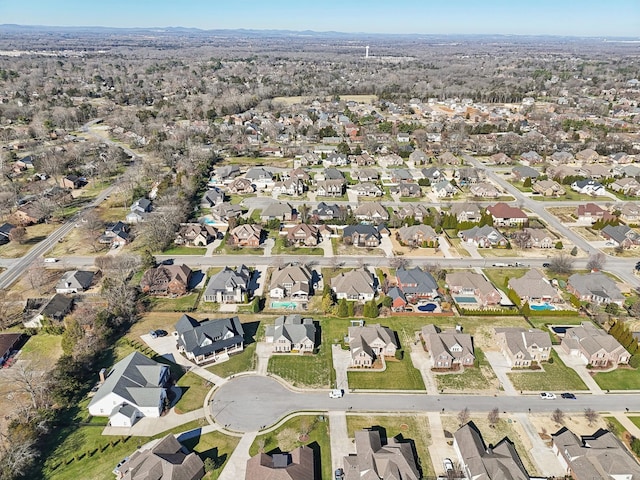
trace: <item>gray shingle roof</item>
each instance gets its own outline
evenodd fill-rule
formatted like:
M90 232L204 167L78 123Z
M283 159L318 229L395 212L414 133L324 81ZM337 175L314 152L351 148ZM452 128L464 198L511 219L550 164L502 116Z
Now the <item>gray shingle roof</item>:
M226 292L228 288L233 290L237 287L239 287L246 291L250 282L251 277L251 273L247 267L242 265L233 270L228 267L224 267L224 269L211 277L204 293L204 297L213 296L219 291Z
M396 275L401 286L402 291L406 294L413 294L428 293L437 291L438 287L437 283L433 277L429 272L424 271L418 267L414 267L413 269L407 270L403 268L399 268L396 272Z
M273 341L277 342L279 338L284 337L294 344L298 344L306 338L315 343L316 333L316 329L312 318L304 318L299 314L277 317L274 324L266 327L266 337L273 337Z
M206 355L243 342L244 331L238 317L205 320L201 322L185 314L178 321L176 325L176 330L178 334L178 345L182 346L186 351L190 352L195 356Z

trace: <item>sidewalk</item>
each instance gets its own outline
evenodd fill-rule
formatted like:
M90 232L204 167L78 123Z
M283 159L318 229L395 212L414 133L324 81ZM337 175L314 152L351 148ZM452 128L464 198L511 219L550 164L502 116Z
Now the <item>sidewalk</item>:
M235 480L244 479L246 474L246 464L250 457L249 450L255 439L258 432L249 432L244 434L232 454L223 470L218 478L220 480Z
M627 416L621 413L616 413L618 414L614 414L614 419L615 417L629 433L636 438L640 438L640 428L635 425Z
M108 426L103 430L102 435L128 436L145 436L149 437L157 435L165 431L175 428L192 421L200 419L205 417L204 409L202 408L183 414L178 414L172 409L165 415L159 418L145 417L141 418L131 427L114 427Z

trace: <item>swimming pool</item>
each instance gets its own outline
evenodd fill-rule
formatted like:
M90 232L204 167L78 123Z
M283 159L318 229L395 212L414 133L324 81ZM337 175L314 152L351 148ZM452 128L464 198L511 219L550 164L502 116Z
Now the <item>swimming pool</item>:
M272 301L271 304L271 308L277 309L278 308L290 309L293 310L297 308L297 303L295 302L286 302Z
M419 305L415 308L417 308L417 310L424 312L433 312L437 308L437 304L433 303L428 303L424 305Z
M536 311L555 310L555 306L551 305L547 302L546 302L542 304L538 304L530 305L530 309Z
M477 303L475 297L456 296L454 298L457 303Z
M215 225L217 222L214 220L206 217L202 220L204 224L209 225Z

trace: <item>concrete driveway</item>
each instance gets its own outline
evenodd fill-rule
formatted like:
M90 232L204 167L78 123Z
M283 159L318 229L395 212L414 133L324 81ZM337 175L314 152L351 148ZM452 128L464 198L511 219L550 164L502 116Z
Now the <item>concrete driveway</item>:
M516 395L518 394L507 375L512 370L506 358L501 352L489 351L484 351L485 355L502 386L506 395Z
M264 292L268 267L267 265L263 265L259 266L255 266L251 281L249 288L253 293L254 296L262 296Z
M177 364L190 368L196 365L179 353L176 343L177 339L174 335L170 334L164 337L152 338L150 334L141 335L141 339L159 355Z
M335 473L335 469L343 467L344 462L343 458L349 454L356 453L355 449L355 445L348 436L346 417L346 411L335 411L328 413L329 420L332 469Z
M323 256L326 257L333 257L334 255L332 243L331 238L327 237L322 240L322 241L318 246L322 248L324 252Z
M348 382L347 370L351 361L350 350L343 350L339 344L334 344L332 347L333 366L336 373L336 383L335 387L348 391L349 387Z
M264 256L267 257L271 257L272 253L272 250L275 244L275 243L274 239L270 238L268 238L264 243Z
M587 369L586 366L580 357L573 356L568 354L558 346L554 346L553 348L566 366L573 369L580 377L591 392L600 394L604 392L595 381Z
M381 248L384 252L386 257L392 257L394 256L393 251L393 245L389 236L384 236L384 234L381 238L381 240L379 248Z
M515 413L513 415L520 423L532 444L531 455L532 461L537 465L540 472L546 477L563 478L566 473L565 469L561 465L558 459L550 447L546 445L525 413Z
M256 351L257 363L256 370L259 375L267 375L268 362L273 352L273 344L265 342L258 342L256 346Z

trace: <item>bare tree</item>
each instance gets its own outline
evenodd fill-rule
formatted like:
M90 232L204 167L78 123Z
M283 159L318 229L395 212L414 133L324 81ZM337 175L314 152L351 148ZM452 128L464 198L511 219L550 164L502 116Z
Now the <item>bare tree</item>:
M26 228L23 226L17 226L13 228L12 228L10 232L9 233L9 237L10 241L15 242L19 244L23 244L24 241L26 236Z
M82 219L81 225L85 235L87 242L91 245L94 252L98 252L101 248L101 244L99 242L99 237L104 228L104 223L97 213L93 209L84 215Z
M407 268L407 267L409 263L408 259L407 259L403 257L394 257L390 260L389 265L393 268L398 269L403 268Z
M594 271L598 271L602 270L606 261L606 256L602 253L599 252L590 256L586 265L587 269Z
M29 284L32 289L42 293L42 287L48 282L49 275L46 269L42 263L38 262L32 262L28 269L26 277Z
M30 399L34 414L39 409L48 407L50 404L49 392L50 386L50 376L48 371L40 365L37 365L30 362L19 361L11 370L11 385L15 394L26 394Z
M465 407L465 408L458 412L457 417L460 426L464 425L468 422L470 417L470 413L469 408Z
M591 426L596 422L599 416L598 415L596 411L590 408L586 408L584 412L584 416L587 421L588 421L588 425Z
M552 419L556 424L561 425L564 423L565 416L564 412L561 409L557 408L552 412L551 420Z
M523 249L527 248L527 244L528 245L531 238L531 235L529 231L523 229L513 234L512 238L514 242L519 248Z
M489 413L487 417L491 428L495 428L500 419L499 410L498 408L493 408Z
M550 260L549 265L549 270L555 273L564 274L570 273L573 269L573 258L562 253L555 256Z

